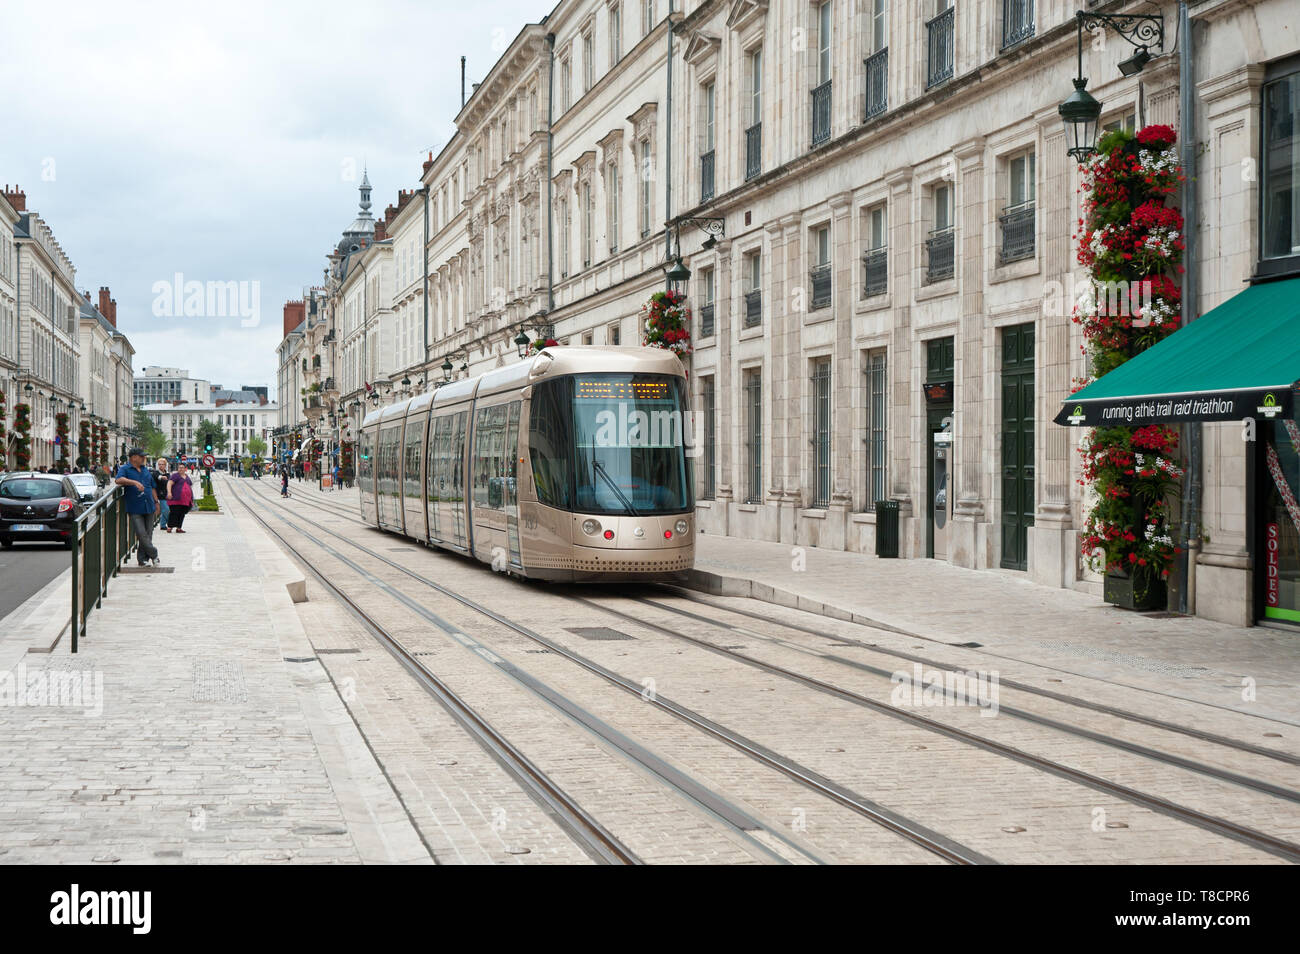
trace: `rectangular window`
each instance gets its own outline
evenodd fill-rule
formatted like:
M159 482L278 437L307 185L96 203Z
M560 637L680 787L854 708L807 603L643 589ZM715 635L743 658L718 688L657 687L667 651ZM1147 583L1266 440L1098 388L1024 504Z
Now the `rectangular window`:
M744 373L744 385L746 416L746 503L759 504L763 501L762 480L762 375L760 370L751 370Z
M702 443L700 459L701 475L701 484L700 499L711 500L715 498L716 492L716 424L715 419L716 407L715 378L710 375L701 377L700 425L702 432Z
M609 64L611 68L620 61L622 53L621 44L621 4L615 3L609 6L608 34L609 58Z
M1265 84L1262 97L1263 123L1263 151L1261 187L1261 258L1267 260L1300 255L1300 71Z
M560 249L560 265L561 277L567 277L569 270L570 242L571 237L568 204L567 199L561 199L559 203Z
M607 333L607 340L610 346L621 346L621 326L616 323L609 326Z
M883 294L888 290L887 210L886 205L880 205L868 211L865 224L866 240L866 248L863 252L863 278L862 297L867 298Z
M745 270L744 274L745 290L745 327L751 327L760 324L762 320L762 297L761 286L762 272L761 253L756 251L745 256Z
M831 81L832 19L832 0L828 0L818 7L817 14L818 56L818 72L817 79L818 85Z
M594 84L594 43L592 33L583 33L582 42L583 68L583 93L589 91Z
M655 25L655 5L654 0L642 0L641 10L642 12L642 36L648 35Z
M936 186L933 191L934 230L943 230L951 227L951 192L950 187L946 186Z
M933 228L926 240L927 264L925 276L925 283L931 283L952 278L954 274L955 250L955 239L952 227L951 190L948 185L937 185L932 190Z
M812 246L813 262L810 270L811 288L811 306L814 310L829 306L832 302L832 273L830 235L829 225L812 230Z
M815 510L829 507L831 487L831 362L828 357L813 361L812 378L812 441L813 445L812 472L814 492L812 506Z
M748 55L748 62L749 124L753 125L761 122L762 116L762 48L757 48Z
M1034 35L1034 0L1002 0L1002 48L1006 49Z
M653 198L653 167L650 144L648 140L643 140L640 145L641 208L640 212L641 222L641 234L643 238L650 235Z
M582 237L583 244L584 268L590 267L593 261L594 202L590 183L584 183L582 200L583 204Z
M714 334L715 290L715 268L709 267L701 271L701 278L700 307L699 311L700 319L699 337L709 337Z
M606 185L607 185L607 230L610 255L616 253L619 247L619 207L621 199L621 194L618 164L612 161L608 166Z
M1130 112L1112 121L1108 122L1102 127L1104 132L1109 132L1116 131L1123 129L1129 132L1135 131L1136 125L1136 117L1135 113Z
M998 217L1001 236L1000 261L1004 263L1033 257L1035 250L1036 220L1035 211L1035 153L1029 152L1011 158L1007 163L1009 204Z
M561 61L560 76L560 108L561 114L568 111L571 106L571 98L572 80L570 59L566 57Z
M703 115L700 169L701 183L701 202L706 202L713 198L715 191L715 128L716 86L711 81L702 88L702 105Z
M762 128L762 49L758 48L749 53L746 72L748 124L744 134L745 179L749 180L758 175L761 170Z
M888 0L872 0L871 25L871 52L878 52L887 46L887 20Z
M887 400L886 349L878 349L867 353L864 369L865 377L866 423L866 471L867 479L865 509L873 509L875 501L886 499L887 485L887 451L886 442Z

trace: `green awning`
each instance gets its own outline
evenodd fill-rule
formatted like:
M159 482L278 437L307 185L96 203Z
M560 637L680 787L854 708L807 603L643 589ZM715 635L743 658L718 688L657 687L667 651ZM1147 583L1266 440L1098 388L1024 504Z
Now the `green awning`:
M1300 278L1253 285L1066 399L1055 423L1074 426L1139 425L1188 421L1239 421L1247 417L1272 418L1292 415L1293 394L1300 379Z

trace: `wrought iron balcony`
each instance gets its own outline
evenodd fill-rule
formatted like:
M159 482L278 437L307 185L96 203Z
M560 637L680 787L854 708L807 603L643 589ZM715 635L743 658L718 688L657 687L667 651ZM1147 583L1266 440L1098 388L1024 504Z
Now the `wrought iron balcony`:
M811 140L814 148L829 140L831 136L831 103L832 81L828 80L812 90L812 127Z
M832 301L832 274L830 262L813 267L810 271L810 276L812 288L811 299L811 308L815 310L829 306Z
M955 8L951 7L926 23L928 38L928 56L927 89L954 77L954 22Z
M754 327L762 322L762 294L761 289L754 289L745 293L745 312L744 327Z
M712 336L715 332L714 323L714 315L715 307L714 303L710 302L701 306L699 311L700 319L700 338Z
M885 112L887 108L888 94L888 49L886 46L865 60L866 86L864 121Z
M331 392L336 391L335 380L333 377L327 377L322 385L322 389L327 392Z
M1034 203L1030 202L1004 209L998 220L1000 225L1001 237L1000 262L1007 263L1033 257L1035 252L1036 220Z
M712 199L715 193L715 151L711 149L700 156L701 203L706 202Z
M868 298L884 294L888 291L888 253L887 248L882 247L865 251L862 256L863 268L863 275L862 298Z
M745 130L745 154L746 158L745 175L746 181L758 175L761 170L762 125L760 121Z
M953 227L931 231L925 242L927 257L927 266L925 283L928 284L952 278L954 274L955 237Z
M1034 35L1035 31L1033 0L1002 0L1002 50L1011 47Z

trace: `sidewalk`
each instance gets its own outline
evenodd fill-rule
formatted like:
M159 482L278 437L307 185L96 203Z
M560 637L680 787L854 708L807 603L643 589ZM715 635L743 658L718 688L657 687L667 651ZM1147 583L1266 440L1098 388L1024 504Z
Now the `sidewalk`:
M172 573L122 574L112 581L104 605L89 616L88 633L74 657L67 633L48 654L26 651L39 634L24 623L0 639L0 863L351 862L429 861L429 855L309 644L290 594L303 595L302 574L240 509L220 496L223 513L192 513L183 536L156 532L154 542ZM63 706L38 693L61 685Z
M952 644L978 642L982 652L1268 717L1300 725L1300 635L1260 627L1240 628L1194 617L1159 618L1113 608L1088 593L1043 587L1011 571L973 571L935 560L880 559L870 555L723 536L698 535L692 587L717 595L749 597L830 617L892 629L905 634ZM1254 679L1258 699L1249 703L1242 700L1243 679Z

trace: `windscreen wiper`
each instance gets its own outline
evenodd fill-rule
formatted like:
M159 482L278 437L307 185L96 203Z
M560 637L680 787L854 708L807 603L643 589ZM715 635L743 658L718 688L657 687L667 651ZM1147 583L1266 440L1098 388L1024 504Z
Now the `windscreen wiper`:
M593 457L593 471L599 473L610 487L631 516L639 518L639 514L635 509L630 502L617 485L608 474L603 465Z

